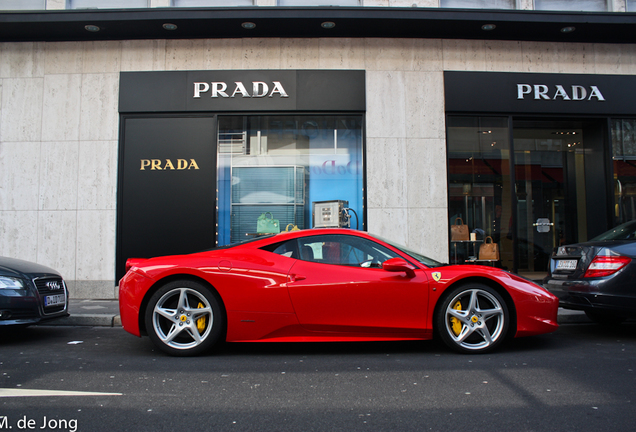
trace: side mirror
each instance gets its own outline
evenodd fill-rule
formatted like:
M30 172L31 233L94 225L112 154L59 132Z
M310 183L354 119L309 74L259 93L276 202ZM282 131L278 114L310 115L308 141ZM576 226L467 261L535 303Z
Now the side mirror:
M416 268L401 258L392 258L382 263L383 270L390 272L405 272L408 277L415 277L414 269Z

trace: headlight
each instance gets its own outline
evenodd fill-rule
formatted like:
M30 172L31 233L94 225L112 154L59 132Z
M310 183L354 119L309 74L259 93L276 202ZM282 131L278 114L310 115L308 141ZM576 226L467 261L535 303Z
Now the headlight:
M20 279L9 277L4 276L0 276L0 289L25 289L25 286L22 280Z

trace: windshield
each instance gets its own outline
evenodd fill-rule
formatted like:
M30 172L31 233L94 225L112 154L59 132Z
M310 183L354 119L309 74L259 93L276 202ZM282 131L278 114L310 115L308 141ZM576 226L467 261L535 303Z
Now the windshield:
M622 240L627 240L636 239L636 219L618 226L598 236L591 239L590 241Z
M374 234L370 234L374 237L398 249L409 256L428 267L437 267L446 265L437 261L422 255L402 245L396 243L390 240L388 240L380 236Z

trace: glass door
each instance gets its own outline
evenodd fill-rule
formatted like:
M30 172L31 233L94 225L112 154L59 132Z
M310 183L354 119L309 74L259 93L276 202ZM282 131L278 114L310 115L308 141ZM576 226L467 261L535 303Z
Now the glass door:
M586 125L581 121L556 121L514 120L513 125L513 141L515 169L516 214L517 218L516 261L518 272L534 279L540 279L547 270L550 256L555 247L587 240L588 222L586 179L593 167L586 167L586 161L593 152L591 146L586 147Z

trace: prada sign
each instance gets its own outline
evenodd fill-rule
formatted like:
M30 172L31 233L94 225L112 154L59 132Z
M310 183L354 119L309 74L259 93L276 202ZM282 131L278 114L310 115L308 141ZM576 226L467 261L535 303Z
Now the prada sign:
M327 70L223 70L219 71L171 71L149 72L121 72L120 77L119 113L198 112L211 112L338 111L343 112L352 111L361 112L366 110L365 89L365 71Z
M606 75L514 73L467 72L444 72L446 112L455 112L478 113L482 112L499 113L567 114L616 115L636 115L636 105L632 102L636 97L636 76Z
M536 100L556 100L560 98L563 100L571 100L578 101L595 99L599 101L605 101L605 99L597 86L593 85L589 86L589 92L586 87L578 85L572 85L569 93L563 85L559 84L555 85L552 89L548 86L543 84L517 84L517 99L524 99L528 94Z
M189 159L189 161L185 159L140 159L140 171L148 170L152 171L159 170L157 171L168 170L176 170L180 171L187 170L198 170L199 167L195 159Z
M224 82L212 82L208 84L207 82L194 82L194 98L200 98L202 93L209 93L212 98L224 97L225 98L233 98L237 96L245 98L249 98L272 97L276 94L280 97L288 98L289 96L279 81L273 81L271 93L267 83L260 81L252 81L252 92L250 93L242 82L234 82L234 88L230 95L227 93L228 85Z

